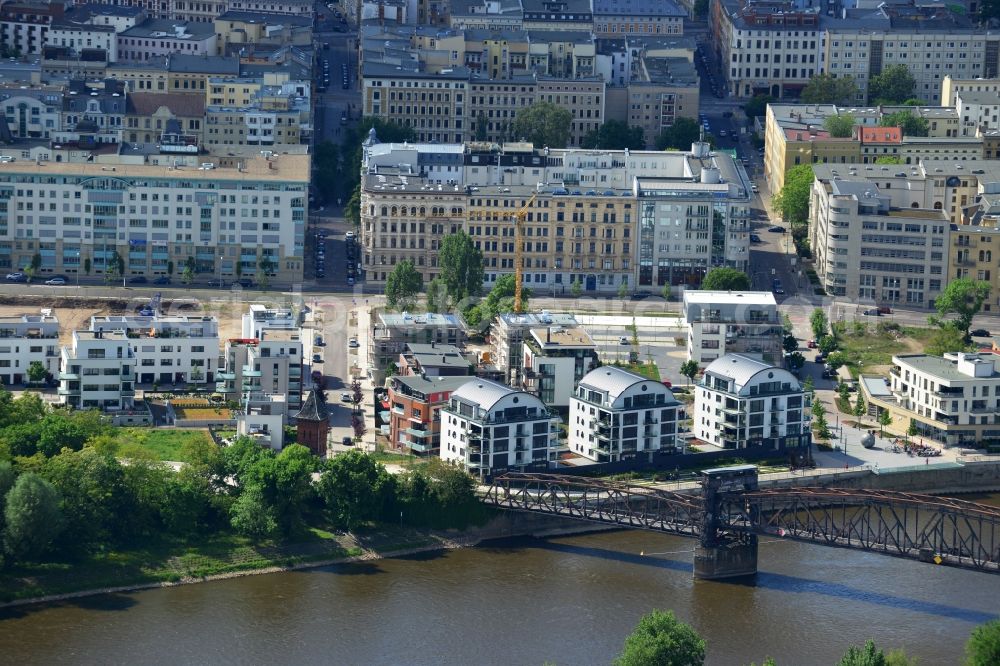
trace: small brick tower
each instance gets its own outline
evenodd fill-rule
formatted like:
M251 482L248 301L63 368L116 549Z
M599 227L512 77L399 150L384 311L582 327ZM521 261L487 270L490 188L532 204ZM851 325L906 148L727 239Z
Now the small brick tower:
M316 456L325 457L327 452L327 444L329 429L329 418L327 406L322 392L312 390L309 394L300 411L296 414L297 426L297 439L298 443L309 448Z

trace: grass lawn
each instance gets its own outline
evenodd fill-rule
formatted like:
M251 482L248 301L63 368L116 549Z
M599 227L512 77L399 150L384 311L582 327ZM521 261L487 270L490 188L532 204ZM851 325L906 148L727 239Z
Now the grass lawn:
M429 464L431 458L422 458L415 455L404 454L381 450L368 454L377 462L383 464L393 464L408 468L414 468Z
M142 428L118 428L116 435L120 455L127 455L130 450L139 450L149 453L159 460L168 461L188 462L186 452L186 445L193 447L197 445L203 446L214 445L206 429L164 429Z
M838 336L840 348L850 360L851 371L855 378L858 374L877 371L882 366L890 365L892 355L904 353L919 353L934 334L934 329L911 327L894 327L882 325L869 326L861 325L847 325Z
M178 420L228 420L233 418L232 414L232 410L225 406L211 407L213 406L192 406L186 407L183 406L174 408L175 413Z
M80 561L38 565L17 566L0 571L0 601L4 601L77 591L149 583L175 581L231 572L297 564L360 555L362 550L354 545L352 539L313 528L301 541L284 544L271 543L255 544L245 538L229 534L197 537L189 543L180 540L160 542L140 548L94 554Z
M623 368L641 375L649 379L660 381L660 374L658 368L655 363L651 362L639 363L633 363L615 362L610 365Z

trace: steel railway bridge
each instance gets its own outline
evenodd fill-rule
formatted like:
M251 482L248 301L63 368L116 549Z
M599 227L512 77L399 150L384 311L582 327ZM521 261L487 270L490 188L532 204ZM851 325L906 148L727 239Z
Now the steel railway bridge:
M898 492L810 487L782 489L758 489L756 466L747 465L703 471L700 492L674 492L631 484L552 474L507 473L494 479L482 498L485 503L501 508L555 515L630 528L651 530L699 539L694 558L695 578L714 579L753 575L757 570L757 537L766 536L859 550L989 573L1000 573L1000 508L954 499Z

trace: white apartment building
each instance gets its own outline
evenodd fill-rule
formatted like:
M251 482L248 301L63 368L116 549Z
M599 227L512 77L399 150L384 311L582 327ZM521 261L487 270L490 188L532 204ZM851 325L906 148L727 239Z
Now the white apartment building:
M702 364L709 363L729 353L742 353L755 356L772 365L781 365L783 361L783 344L784 332L773 293L768 291L736 292L686 290L683 297L683 310L688 329L687 342L688 358ZM754 273L752 279L760 285L770 283L770 274Z
M692 430L697 439L712 445L728 449L756 449L763 448L781 451L788 449L808 449L811 441L810 420L810 403L797 379L789 372L743 354L728 354L709 364L696 388L693 425Z
M23 384L28 381L28 369L34 361L42 363L47 372L55 376L59 371L59 321L50 310L42 310L40 314L25 314L0 317L0 382L5 386Z
M56 86L39 86L27 87L14 84L0 85L0 105L11 136L20 139L47 139L52 134L62 129L63 88Z
M654 451L679 452L680 443L677 438L677 423L680 404L665 385L624 369L612 366L604 366L593 370L583 377L570 401L569 416L569 450L597 462L609 462L641 458L642 454Z
M547 326L542 328L531 328L523 344L523 353L521 386L525 390L539 397L546 404L552 407L565 408L569 406L576 384L599 363L597 348L589 333L582 327Z
M543 312L537 313L501 313L491 325L490 336L492 360L499 370L504 373L505 380L512 385L520 385L524 358L524 340L530 337L532 329L543 327L559 327L565 329L577 328L579 324L573 314Z
M459 465L471 474L482 477L513 470L522 470L533 467L545 469L556 452L559 419L551 414L545 404L535 396L492 381L474 378L453 392L446 407L441 408L440 456L444 461Z
M60 385L58 392L61 404L76 409L101 409L107 411L127 410L134 407L136 358L133 352L130 338L122 331L73 331L71 347L62 347L59 377Z
M190 168L172 156L156 154L144 159L74 162L24 160L15 154L0 160L0 270L27 266L36 252L42 257L41 275L56 273L76 274L90 266L91 274L102 275L117 253L124 263L125 275L180 276L187 261L193 261L198 281L236 280L236 262L257 266L265 260L271 264L272 283L301 281L310 165L308 155L276 155L231 159L225 167L217 160Z
M860 304L893 305L928 308L946 284L951 227L943 210L893 206L891 198L882 192L878 184L860 176L840 175L828 166L817 170L810 201L810 243L814 256L814 264L822 285L829 295L848 299Z
M955 106L960 118L963 134L967 136L974 136L981 130L1000 130L1000 95L995 92L981 92L967 91L955 93Z
M148 385L157 384L164 386L214 383L219 357L219 342L218 323L215 317L116 315L91 317L90 331L124 332L130 341L136 361L136 383Z
M259 303L249 304L248 312L243 314L241 320L241 334L243 338L261 338L266 330L298 331L301 321L297 313L289 308L271 308Z
M992 352L980 353L959 352L935 356L919 354L893 356L887 383L883 378L863 377L862 389L872 411L890 411L896 431L906 431L912 421L920 435L948 445L980 446L1000 441L1000 373L997 368L998 356Z
M238 401L246 413L287 414L301 407L303 346L299 332L279 329L265 329L260 331L260 337L228 340L224 350L222 367L217 374L216 390L226 396L228 400Z
M105 51L106 62L118 62L118 43L116 29L110 25L105 25L70 22L54 22L49 28L46 39L47 46L58 46L70 48L78 58L82 51L100 50Z
M951 75L945 75L941 83L941 106L948 107L956 106L958 94L965 92L974 92L991 93L995 95L1000 95L1000 78L969 77L965 78Z

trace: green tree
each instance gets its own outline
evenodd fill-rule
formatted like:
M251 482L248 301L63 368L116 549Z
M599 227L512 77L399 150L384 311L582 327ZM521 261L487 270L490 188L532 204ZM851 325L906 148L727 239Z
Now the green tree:
M104 274L104 280L106 284L112 284L121 279L124 274L124 261L116 249L106 262Z
M4 550L15 559L31 559L43 554L49 549L62 528L63 518L59 505L60 501L59 494L50 482L31 472L27 472L20 475L6 497L4 509Z
M463 230L443 237L438 254L440 270L439 274L447 288L448 295L454 303L478 295L482 289L483 275L483 254Z
M913 136L926 137L929 132L929 124L926 118L920 117L909 111L902 111L883 115L879 121L879 125L883 127L900 127L904 136Z
M744 111L749 118L763 117L766 113L768 105L777 101L773 96L766 95L756 95L744 105Z
M626 638L623 650L614 662L615 666L702 666L705 658L705 643L691 627L677 620L672 612L655 610L643 617L630 635Z
M487 117L484 111L480 110L476 116L475 129L475 140L481 142L486 141L488 136L488 124Z
M831 137L840 138L847 138L852 136L856 120L852 114L848 113L840 115L833 115L827 116L824 120L824 128L829 132Z
M787 363L790 368L797 369L802 367L805 362L805 358L801 352L795 351L790 354L787 358Z
M859 391L856 403L855 403L853 410L853 415L859 419L859 422L867 413L867 406L863 396Z
M657 150L673 149L678 150L689 150L692 144L700 139L701 133L701 127L695 119L684 117L677 117L671 125L662 131L655 139L655 146Z
M845 401L849 401L850 397L850 390L847 384L842 382L838 382L837 386L837 390L838 396L841 400Z
M815 308L810 316L810 323L814 339L818 340L826 335L829 328L829 321L824 311L820 308Z
M885 656L883 652L875 646L874 641L868 640L863 647L851 646L838 663L838 666L885 666Z
M703 279L700 288L702 290L725 291L745 291L750 289L750 278L743 272L733 268L723 267L710 269Z
M444 313L450 311L450 305L448 296L447 287L444 282L440 277L435 277L429 284L426 291L427 302L426 307L428 312L435 312Z
M811 165L798 165L789 170L785 175L784 183L780 191L772 199L773 206L781 215L783 219L793 224L803 224L808 220L809 206L809 201L814 175Z
M875 164L892 165L900 165L904 163L902 158L895 156L882 156L875 159Z
M84 259L84 266L83 266L85 274L89 276L92 269L91 259L88 257ZM172 265L172 262L168 263L168 267Z
M258 263L256 277L257 283L262 290L267 290L270 285L271 278L276 268L276 264L267 256L262 256Z
M579 298L581 295L583 290L583 286L579 278L575 278L571 283L570 288L571 295L575 298Z
M812 405L811 412L814 419L820 419L826 415L826 409L822 402L818 400L814 400Z
M549 102L537 102L518 112L512 126L513 139L530 141L535 147L564 148L568 145L572 120L572 113L568 110Z
M345 454L339 455L327 462L326 467L317 485L317 492L325 507L330 520L341 529L350 530L364 523L385 517L395 495L395 480L374 458L355 449Z
M275 508L266 500L264 490L260 485L252 485L243 489L239 496L233 504L230 511L231 525L237 532L252 539L259 540L273 536L277 532L278 526Z
M853 77L849 76L836 77L830 74L821 73L813 76L801 92L800 99L802 103L811 104L834 104L840 106L848 105L856 103L859 89Z
M917 425L915 419L911 417L906 431L907 439L917 436L919 434L919 430Z
M625 122L618 120L609 120L598 127L589 131L584 137L581 143L581 148L594 149L623 150L627 148L631 150L641 150L645 148L644 130L640 127L630 126Z
M620 300L624 300L628 295L628 283L622 282L619 286L617 290L617 295Z
M185 285L189 285L194 281L196 273L196 264L193 257L189 256L185 262L181 274L181 280Z
M361 190L359 182L351 192L344 209L344 217L354 225L357 226L360 224L360 210Z
M937 326L943 325L943 318L952 315L956 315L951 321L963 335L965 342L970 339L968 333L974 317L978 314L990 293L990 286L988 282L982 281L975 281L969 278L960 278L951 281L944 290L935 300L935 307L939 315L930 317L930 324Z
M878 414L878 422L880 426L880 435L884 434L884 429L892 424L893 420L889 410L885 409L881 409Z
M30 267L32 270L36 275L41 268L42 264L42 258L39 252L35 252L32 256L30 264Z
M407 307L412 300L423 288L423 279L411 260L404 260L396 264L387 278L385 287L386 301L390 308Z
M835 337L831 335L825 335L818 339L817 345L820 352L826 356L837 349L837 342Z
M0 460L0 537L2 537L4 522L5 501L8 493L12 488L16 480L17 476L10 461ZM0 538L0 545L2 545L2 538Z
M986 623L975 628L968 639L965 647L966 657L966 666L995 666L1000 663L1000 618Z
M700 370L698 362L692 359L690 359L682 363L679 370L681 375L687 378L689 386L691 383L698 374Z
M799 346L797 338L793 335L788 334L784 336L782 345L785 352L792 353L798 350Z
M39 361L32 361L28 368L27 374L30 382L37 383L44 381L48 373L43 363Z
M940 356L946 353L965 351L971 347L966 341L966 333L960 330L955 322L947 321L940 324L933 331L930 338L924 346L924 353L935 356Z
M849 363L849 359L846 353L842 351L831 351L827 357L826 364L831 368L835 370Z
M905 64L896 64L884 68L881 73L870 77L869 82L869 103L876 104L898 104L912 97L915 86L915 79Z
M802 383L802 389L804 393L808 396L813 397L815 392L814 382L811 376L807 376Z

